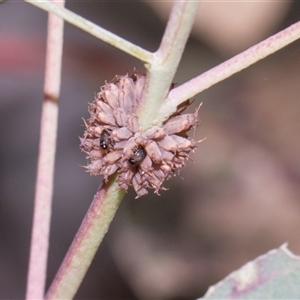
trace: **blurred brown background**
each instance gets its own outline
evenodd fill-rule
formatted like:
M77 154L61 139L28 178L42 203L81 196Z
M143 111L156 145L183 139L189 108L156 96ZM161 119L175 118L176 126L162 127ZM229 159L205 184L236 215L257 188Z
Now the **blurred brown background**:
M148 196L135 200L132 191L127 194L97 255L75 299L194 299L203 295L208 287L255 257L288 241L291 250L300 255L299 229L300 225L300 101L300 43L299 41L195 97L194 105L204 102L200 112L201 123L196 132L197 139L208 137L199 147L181 174L184 180L177 176L165 184L170 189L158 197L151 192ZM0 299L23 299L25 293L36 171L43 86L47 13L23 2L8 1L0 5L0 174ZM81 117L88 117L87 106L104 81L137 68L143 71L143 64L66 23L65 36L54 198L49 259L48 285L55 274L102 179L91 177L78 166L86 163L84 154L79 151L79 137L83 132ZM222 1L202 3L194 30L186 49L174 82L182 83L295 22L300 19L300 2L231 3ZM68 8L113 32L151 51L155 51L161 39L169 10L167 2L113 1L67 1Z

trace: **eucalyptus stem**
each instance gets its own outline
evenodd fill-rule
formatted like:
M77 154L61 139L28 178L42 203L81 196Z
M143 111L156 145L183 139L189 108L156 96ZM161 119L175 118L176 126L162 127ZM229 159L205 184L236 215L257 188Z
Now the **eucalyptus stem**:
M40 139L39 154L34 206L33 227L32 232L26 295L26 299L42 299L44 295L45 284L46 278L48 250L51 212L54 168L56 145L57 126L58 114L58 102L60 90L63 32L63 20L55 15L49 14L48 25L48 31L46 57L45 82L44 85L44 101L42 111ZM64 1L61 1L59 5L64 5Z
M154 125L160 125L160 122L153 123L153 120L157 120L157 111L164 101L168 94L175 74L195 19L200 1L174 1L166 29L160 46L157 52L154 53L154 61L146 66L148 70L146 80L146 86L144 92L143 99L139 108L138 113L140 126L144 129L146 129Z
M300 38L300 22L298 22L276 34L253 46L241 53L213 68L208 71L203 73L187 82L171 90L167 99L162 104L160 110L157 114L157 118L154 122L161 122L176 110L177 106L186 100L193 97L204 90L242 70L273 53L279 50Z
M48 12L50 12L58 16L67 22L79 28L93 36L111 45L116 48L121 50L142 61L149 63L153 62L153 54L114 34L106 30L86 19L78 15L63 7L59 7L48 0L39 1L25 0L24 1L33 5Z
M98 249L100 244L103 239L116 212L124 196L125 192L124 190L119 189L118 183L116 179L118 175L114 175L110 180L108 184L101 184L89 209L60 268L46 295L46 299L72 299L76 293Z

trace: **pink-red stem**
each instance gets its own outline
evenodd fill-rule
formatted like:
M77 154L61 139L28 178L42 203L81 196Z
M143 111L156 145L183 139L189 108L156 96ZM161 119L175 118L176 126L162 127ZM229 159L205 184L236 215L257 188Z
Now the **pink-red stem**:
M55 157L58 113L58 102L60 90L61 67L63 36L63 20L54 15L49 14L48 25L48 30L46 60L44 92L44 99L42 111L40 140L38 166L36 184L36 189L34 205L34 211L28 275L27 284L26 299L43 299L44 295L47 265L50 224L52 199L53 179ZM63 6L65 1L60 1L58 5Z
M181 103L187 99L194 97L197 94L217 83L244 69L271 54L300 38L300 22L298 22L259 43L253 46L241 53L204 73L177 87L171 90L166 105L169 105L170 101L174 109ZM166 108L162 108L163 111Z
M100 186L88 211L69 249L67 254L46 295L46 299L72 299L77 291L87 271L102 240L105 235L114 216L124 196L125 191L119 189L119 188L115 173L110 179L108 183L100 185Z

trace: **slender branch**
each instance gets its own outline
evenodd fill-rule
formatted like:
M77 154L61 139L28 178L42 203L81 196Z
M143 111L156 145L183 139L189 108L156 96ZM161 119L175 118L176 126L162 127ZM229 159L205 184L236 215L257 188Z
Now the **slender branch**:
M168 97L161 107L156 121L154 122L161 122L176 110L177 106L181 103L217 83L244 69L271 54L277 51L300 38L300 22L297 23L274 35L241 53L204 73L181 85L171 90Z
M33 225L30 254L26 298L29 299L42 299L44 295L47 265L51 211L53 182L53 178L56 144L56 137L58 113L58 101L60 90L61 68L63 33L63 20L51 14L50 13L48 21L48 35L47 40L46 63L44 91L44 101L42 111L40 140L39 153L34 210ZM59 5L64 5L64 1L60 1Z
M119 49L144 62L151 63L153 60L153 54L143 49L112 33L89 21L65 8L59 7L48 0L39 1L25 0L24 1L31 4L44 10L52 13L60 17L71 24L79 28L93 36Z
M153 125L159 125L157 124L153 124L153 120L156 119L158 106L159 108L167 96L173 79L183 52L186 42L190 34L198 9L200 1L175 1L171 11L170 17L160 46L158 50L154 55L155 59L152 64L146 66L148 69L146 86L145 88L143 101L141 101L138 113L140 125L145 129Z
M108 184L104 184L100 186L88 211L75 238L52 284L46 296L46 299L73 299L73 298L79 287L103 238L106 233L113 218L124 196L124 190L120 190L116 179L116 175L111 179Z

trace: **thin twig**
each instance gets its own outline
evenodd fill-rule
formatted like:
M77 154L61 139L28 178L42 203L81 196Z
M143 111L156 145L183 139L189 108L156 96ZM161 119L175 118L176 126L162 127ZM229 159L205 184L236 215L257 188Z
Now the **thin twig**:
M204 73L177 87L171 90L167 99L162 105L159 113L157 114L159 119L155 122L161 122L176 110L177 106L181 103L217 83L244 69L271 54L277 51L300 38L300 22L297 22L284 30L255 45L243 52L226 61Z
M40 1L24 0L24 1L42 9L52 13L60 17L71 24L79 28L93 36L131 55L132 56L137 58L144 62L151 63L153 60L153 54L143 49L112 33L89 21L65 8L59 7L55 5L47 0Z
M118 183L116 179L116 174L110 180L108 184L104 184L100 186L88 211L60 268L46 296L46 299L72 299L77 291L103 238L106 233L113 218L120 204L125 192L118 187Z
M198 11L198 8L200 1L175 1L172 8L167 26L160 46L158 50L154 55L155 59L151 64L145 66L148 68L147 76L147 80L143 99L138 110L139 122L141 127L145 129L154 125L160 125L153 123L157 115L157 110L167 96L172 82L183 52L186 42L188 38Z
M48 30L46 60L45 80L44 89L44 101L42 111L40 141L38 166L36 184L36 190L34 206L34 213L28 276L26 298L29 299L42 299L44 295L45 281L46 277L49 237L52 198L54 165L56 145L56 137L58 113L58 101L60 90L61 68L63 33L63 20L51 14L50 13L48 23ZM59 5L64 5L64 1L60 1Z

